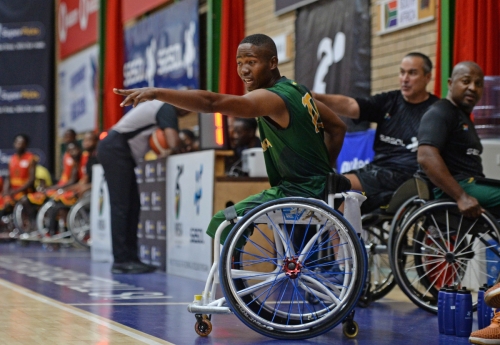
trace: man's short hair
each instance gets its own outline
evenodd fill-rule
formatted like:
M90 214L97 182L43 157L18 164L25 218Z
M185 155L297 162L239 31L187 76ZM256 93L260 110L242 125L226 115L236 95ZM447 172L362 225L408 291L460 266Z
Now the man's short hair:
M72 137L76 137L76 131L74 129L70 128L66 130L66 133L70 134Z
M474 68L480 71L483 75L484 77L484 73L481 67L476 62L466 60L468 61L463 61L459 62L453 67L451 76L452 80L460 70L461 68L465 67L470 68L468 69Z
M30 138L27 134L23 133L19 133L14 136L14 142L17 137L22 137L26 144L27 147L30 143Z
M255 34L245 37L240 43L240 45L243 44L247 43L260 47L267 49L271 54L270 59L273 55L277 57L277 50L276 45L272 38L266 35L262 34Z
M251 131L255 132L257 128L257 122L255 118L236 118L235 117L234 122L241 122L245 128Z
M426 74L431 73L433 66L432 62L428 56L422 53L418 52L411 52L404 56L407 57L419 57L423 60L424 64L423 68L425 73Z

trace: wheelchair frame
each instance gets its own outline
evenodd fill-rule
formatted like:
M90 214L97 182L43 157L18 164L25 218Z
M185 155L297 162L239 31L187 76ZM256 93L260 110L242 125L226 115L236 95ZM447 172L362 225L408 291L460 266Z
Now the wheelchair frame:
M301 198L286 198L272 201L257 207L244 216L225 221L218 227L214 239L214 260L207 279L204 290L201 295L195 295L195 301L187 306L188 311L195 314L196 319L195 330L200 336L206 336L212 331L211 314L230 314L234 312L246 325L264 335L279 339L305 339L316 336L329 330L342 321L344 334L348 337L355 337L358 332L358 325L353 319L355 306L364 286L366 275L366 253L361 241L346 219L321 200ZM258 223L263 214L252 220L253 212L271 213L275 204L278 209L281 202L288 207L318 207L320 213L325 212L345 225L342 235L348 239L351 259L355 264L345 270L342 283L332 283L326 272L316 273L307 267L305 255L319 242L322 234L331 232L322 226L309 241L301 247L302 252L297 255L291 242L286 221L278 227L271 218ZM247 225L264 224L270 221L276 250L276 258L273 271L264 273L247 271L243 273L233 269L231 265L224 267L220 264L228 265L227 258L238 250L238 240L244 238L251 241L246 234ZM251 296L252 301L239 304L247 294L259 294L258 290L279 280L288 278L295 279L300 273L303 280L293 281L309 296L301 295L300 298L309 301L303 303L298 312L290 310L284 311L278 307L276 301L274 308L267 306L267 299L260 304L260 297ZM234 280L240 280L244 278L261 282L235 292ZM221 247L220 242L222 232L227 226L237 223L228 237L226 246ZM344 197L355 192L328 194L329 205L333 205L334 198ZM219 280L223 289L224 297L215 299ZM256 308L254 304L258 304L260 309L247 321L248 311L252 312ZM303 264L303 272L294 273L294 268ZM305 310L308 321L301 320ZM317 307L312 306L317 299L321 304ZM312 319L312 325L304 325L303 321L307 323ZM262 309L265 317L261 318L259 314ZM226 272L231 278L226 278L222 272ZM294 226L301 223L295 219ZM225 257L226 261L222 262L221 256ZM346 259L345 267L350 264ZM266 315L273 320L266 320ZM321 259L318 254L317 263ZM316 266L323 268L324 264Z

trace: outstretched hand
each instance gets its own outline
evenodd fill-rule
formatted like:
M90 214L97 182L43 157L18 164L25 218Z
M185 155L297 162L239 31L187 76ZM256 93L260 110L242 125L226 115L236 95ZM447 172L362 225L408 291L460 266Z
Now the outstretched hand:
M113 91L116 94L121 95L126 97L120 104L121 107L131 105L135 107L140 103L156 99L156 88L152 87L145 87L147 88L129 89L120 89L114 88Z

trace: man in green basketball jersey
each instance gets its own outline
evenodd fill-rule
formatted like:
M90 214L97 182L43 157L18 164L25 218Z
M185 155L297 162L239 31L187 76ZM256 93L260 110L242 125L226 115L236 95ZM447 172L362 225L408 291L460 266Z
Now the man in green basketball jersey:
M332 167L341 148L346 130L346 126L339 117L321 102L314 101L309 91L303 86L282 76L279 71L276 46L271 38L262 34L256 34L244 38L238 47L237 56L238 73L245 85L248 93L242 96L219 94L201 90L178 90L151 88L124 90L113 89L115 93L126 96L121 106L131 105L135 106L141 102L157 99L183 109L203 113L212 113L219 112L228 116L257 118L266 167L271 187L234 205L237 215L240 216L264 202L291 196L323 198L327 175L332 171ZM219 211L212 219L206 232L213 238L217 228L225 219L223 212ZM222 244L230 229L227 227L221 237Z

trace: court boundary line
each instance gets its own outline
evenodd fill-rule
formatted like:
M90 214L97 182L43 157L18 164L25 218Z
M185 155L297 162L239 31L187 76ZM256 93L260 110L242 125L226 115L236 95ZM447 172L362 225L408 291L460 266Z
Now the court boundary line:
M92 313L80 309L37 293L23 287L0 278L0 285L15 292L37 301L56 308L108 328L116 332L127 336L148 345L174 345L174 344L164 340L126 326Z
M153 302L149 303L145 302L131 303L115 303L110 302L106 303L69 303L66 305L75 306L138 306L142 305L149 306L166 306L170 305L175 306L186 306L186 307L192 302L175 302L155 303Z

